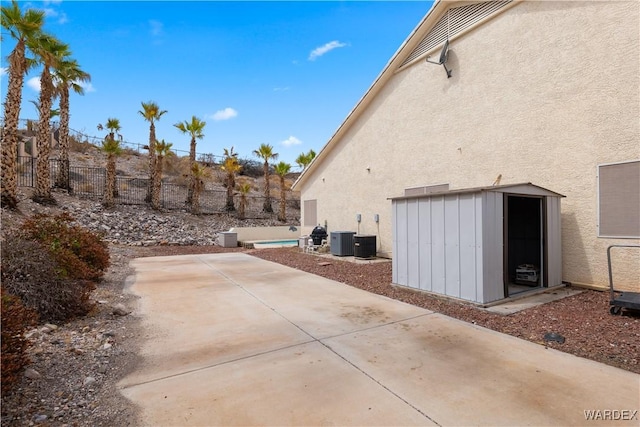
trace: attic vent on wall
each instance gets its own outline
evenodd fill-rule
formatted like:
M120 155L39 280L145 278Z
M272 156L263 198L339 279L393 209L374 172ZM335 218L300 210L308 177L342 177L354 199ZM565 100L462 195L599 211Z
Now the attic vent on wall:
M509 4L513 0L505 0L503 1L488 1L449 9L449 13L445 13L426 36L403 63L399 66L401 67L411 62L442 43L487 17L493 14Z

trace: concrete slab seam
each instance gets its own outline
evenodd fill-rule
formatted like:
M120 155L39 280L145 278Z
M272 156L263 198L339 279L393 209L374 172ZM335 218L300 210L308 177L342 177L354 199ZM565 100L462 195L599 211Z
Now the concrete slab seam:
M336 351L326 343L319 341L321 345L322 345L341 359L374 382L413 409L431 422L440 427L443 426L437 422L419 408L412 404L401 396L382 383L376 379L371 375L348 359Z
M438 426L442 426L425 413L376 379L361 368L336 351L327 344L318 339L286 317L255 295L245 288L240 284L204 260L200 260L205 264L214 270L223 277L241 289L256 300L270 309L275 313L292 325L319 343L341 359L394 396L419 413L431 422ZM420 315L387 323L366 328L359 330L337 335L335 336L342 336L352 334L366 330L370 330L397 323L404 321L435 314L434 311ZM322 339L330 339L328 337Z
M425 316L436 314L435 312L430 312L385 323L339 334L321 338L317 338L297 324L288 318L247 289L227 275L202 259L200 261L209 267L213 269L220 275L252 297L257 301L274 312L283 319L316 341L319 341L370 330L402 322L416 319ZM389 298L379 295L378 296L393 300ZM398 301L394 300L392 301L396 302Z
M407 321L409 321L436 314L435 312L431 312L418 315L387 322L380 324L351 331L345 332L339 334L328 336L318 339L318 341L328 340L353 334L363 332L369 331L377 329Z
M318 341L318 339L283 315L279 312L273 307L268 304L236 281L214 266L202 259L199 259L202 263L213 269L216 273L223 277L260 303L271 310L275 313L280 317L299 330L311 338L315 341Z
M272 353L305 345L319 341L314 339L312 340L306 341L273 349L240 357L222 362L204 366L161 377L155 378L121 387L119 388L123 390L139 386L169 379L178 377L196 372L205 370L225 365L266 355Z

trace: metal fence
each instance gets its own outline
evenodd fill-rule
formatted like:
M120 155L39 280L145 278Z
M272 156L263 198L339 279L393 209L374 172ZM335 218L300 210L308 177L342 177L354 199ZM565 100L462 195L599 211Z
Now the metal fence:
M69 166L69 182L62 186L70 189L70 193L79 197L96 200L103 200L106 186L106 172L104 168L77 166ZM125 205L147 205L146 201L150 182L148 178L117 176L114 203ZM161 208L168 210L187 210L188 187L163 180L161 184ZM202 214L226 213L226 190L220 190L204 189L200 195L200 206ZM255 196L248 194L246 198L245 218L269 218L277 215L280 200L272 197L273 214L262 212L265 198L261 196ZM18 185L22 187L35 187L36 163L37 159L30 157L19 157L18 166ZM300 204L299 198L291 192L287 192L287 218L299 218ZM58 175L62 167L62 161L55 159L50 159L50 180L52 188L59 184ZM234 198L234 205L238 210L241 196L236 194Z

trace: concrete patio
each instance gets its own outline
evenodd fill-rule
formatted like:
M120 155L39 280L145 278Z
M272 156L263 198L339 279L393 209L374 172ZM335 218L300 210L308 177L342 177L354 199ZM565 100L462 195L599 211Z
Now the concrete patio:
M512 425L610 425L612 419L586 420L585 410L626 411L628 420L616 421L616 425L638 425L640 386L639 375L550 349L316 276L240 253L140 258L131 262L137 272L130 290L141 297L134 313L142 318L145 335L141 348L142 364L118 384L123 395L141 407L144 425Z

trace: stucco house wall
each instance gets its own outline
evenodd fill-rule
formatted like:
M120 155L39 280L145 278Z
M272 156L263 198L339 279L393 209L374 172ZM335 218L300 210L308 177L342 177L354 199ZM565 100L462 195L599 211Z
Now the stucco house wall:
M425 63L424 58L396 72L375 85L296 184L303 200L317 200L317 222L328 227L329 231L346 230L378 235L378 251L381 256L392 256L391 197L401 196L406 188L447 183L452 189L522 182L530 182L567 196L562 202L563 280L577 284L603 286L608 285L606 247L614 243L640 244L640 240L598 238L597 164L640 160L640 3L634 1L604 2L584 1L521 1L451 42L448 64L453 76L448 79L442 66ZM640 258L630 251L619 254L616 263L618 283L626 287L640 284ZM429 28L417 29L407 42L424 37ZM412 49L400 49L397 56L407 56ZM314 224L303 224L303 232L309 232ZM361 214L361 224L356 223L356 214Z

